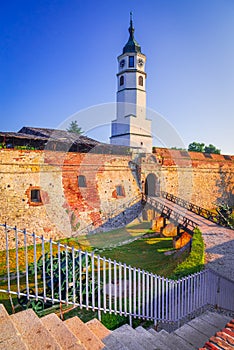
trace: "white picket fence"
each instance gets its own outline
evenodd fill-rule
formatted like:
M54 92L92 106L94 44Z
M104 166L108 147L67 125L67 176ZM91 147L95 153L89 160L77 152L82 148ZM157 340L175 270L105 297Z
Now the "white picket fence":
M189 316L200 312L209 305L227 310L234 311L234 283L209 270L205 270L176 281L165 278L131 266L86 252L45 238L4 224L0 224L1 242L5 241L5 249L6 255L4 271L0 277L0 292L16 295L25 306L31 300L37 300L39 306L48 303L52 305L59 302L70 305L77 306L95 311L112 313L154 321L155 325L159 321L167 323L177 322Z

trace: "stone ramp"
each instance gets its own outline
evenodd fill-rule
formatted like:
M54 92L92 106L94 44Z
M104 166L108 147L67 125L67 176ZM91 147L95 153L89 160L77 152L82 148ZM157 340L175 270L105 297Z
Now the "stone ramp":
M159 203L168 207L176 213L180 214L193 221L196 222L200 230L201 230L205 245L206 259L206 267L210 268L220 274L224 277L233 281L234 281L233 257L234 245L234 231L230 229L220 226L190 211L184 208L177 204L172 202L165 198L159 197L152 197Z

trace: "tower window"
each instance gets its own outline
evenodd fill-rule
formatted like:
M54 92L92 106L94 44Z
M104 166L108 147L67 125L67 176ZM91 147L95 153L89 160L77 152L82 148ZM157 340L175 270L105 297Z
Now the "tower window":
M120 78L120 86L124 85L124 77L123 74Z
M34 189L32 190L31 191L31 199L30 197L31 202L37 203L41 203L42 202L41 199L40 190L38 189Z
M81 187L87 187L86 181L86 177L83 175L79 175L78 178L78 186Z
M134 56L129 56L129 67L134 67Z
M141 76L139 76L138 80L138 84L141 86L143 86L143 77Z

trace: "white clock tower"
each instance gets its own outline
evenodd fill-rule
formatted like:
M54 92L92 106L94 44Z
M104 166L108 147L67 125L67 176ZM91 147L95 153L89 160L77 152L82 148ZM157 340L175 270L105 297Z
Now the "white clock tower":
M117 76L118 85L117 98L117 113L116 120L112 121L112 133L110 138L111 144L118 145L123 145L136 148L141 148L142 151L152 153L151 121L146 119L146 92L145 88L146 84L146 77L145 68L146 56L141 53L141 48L134 38L134 29L132 19L132 14L130 14L129 40L123 49L123 53L118 58L118 67L119 65Z

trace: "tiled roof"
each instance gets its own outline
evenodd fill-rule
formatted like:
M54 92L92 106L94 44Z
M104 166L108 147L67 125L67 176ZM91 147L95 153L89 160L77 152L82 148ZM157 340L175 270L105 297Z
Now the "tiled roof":
M231 349L229 350L234 349L234 319L233 319L228 323L226 324L225 328L218 332L205 343L204 347L203 347L198 350L214 350L225 349L223 350Z
M154 147L153 151L157 156L161 156L164 160L164 164L167 164L167 162L174 164L178 163L179 160L191 160L192 162L196 161L217 162L229 161L232 162L234 161L234 157L233 155L211 154L200 152L193 152L184 150L180 150L170 149L166 148Z

